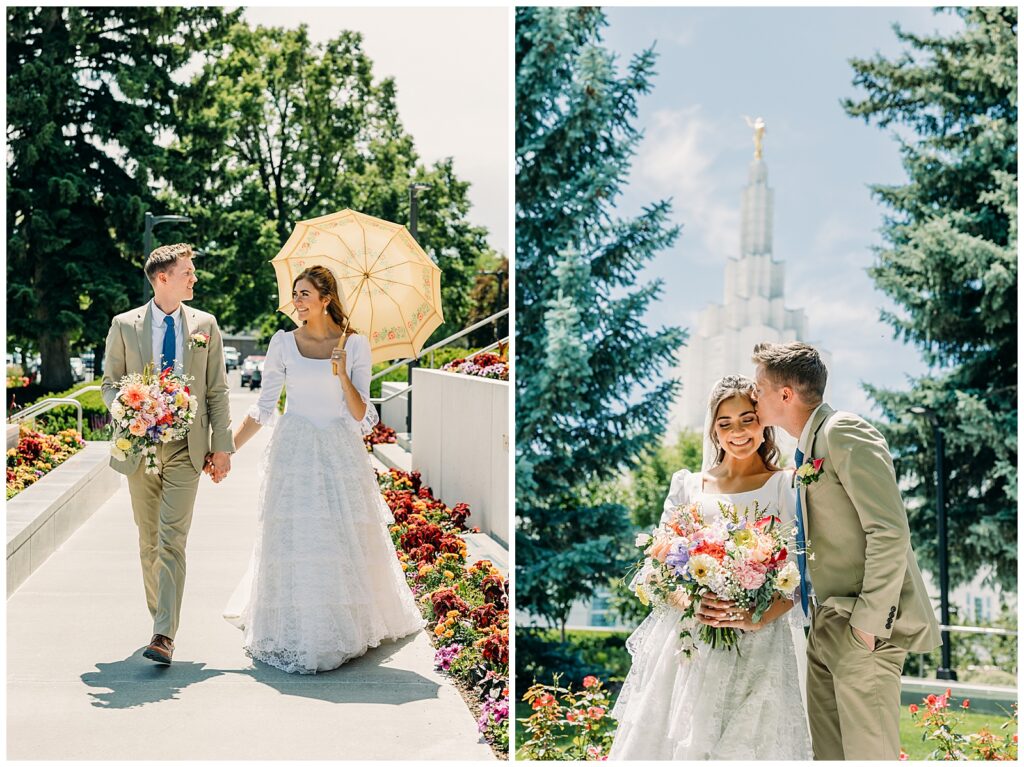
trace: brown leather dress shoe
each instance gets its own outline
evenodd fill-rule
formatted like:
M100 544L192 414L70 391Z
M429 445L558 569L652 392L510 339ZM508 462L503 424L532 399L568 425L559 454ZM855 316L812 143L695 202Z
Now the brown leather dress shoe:
M159 634L155 634L152 639L150 644L143 653L143 657L165 665L170 665L174 647L173 641L168 637Z

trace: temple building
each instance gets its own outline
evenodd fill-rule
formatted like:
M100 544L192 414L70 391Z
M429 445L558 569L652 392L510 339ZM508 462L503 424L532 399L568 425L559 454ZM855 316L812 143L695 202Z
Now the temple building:
M708 395L715 381L728 373L739 373L753 377L754 371L751 355L754 346L760 342L808 341L807 319L804 310L787 308L784 301L784 263L773 258L772 231L773 191L768 184L768 171L762 155L765 123L760 117L750 124L754 131L755 155L749 167L748 184L742 193L740 255L728 258L725 268L723 303L710 305L701 311L695 328L691 328L688 344L681 350L679 367L675 373L684 385L672 413L672 432L681 428L702 429L704 422ZM827 365L831 362L828 353L821 351Z

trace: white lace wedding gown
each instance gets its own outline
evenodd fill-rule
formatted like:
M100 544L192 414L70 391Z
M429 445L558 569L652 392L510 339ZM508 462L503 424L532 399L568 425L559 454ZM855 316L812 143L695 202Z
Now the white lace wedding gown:
M273 336L265 361L261 395L247 415L275 430L261 462L257 536L249 568L225 609L224 617L244 631L243 647L249 656L288 672L311 673L333 669L387 640L399 639L425 626L399 564L387 527L394 519L383 500L362 439L379 418L369 403L362 423L352 417L329 360L302 357L292 333L280 331ZM353 334L346 344L349 376L365 402L369 401L370 353L367 338ZM287 388L286 412L278 418L277 403L283 386Z
M611 714L619 722L609 760L808 760L812 758L804 704L805 646L802 611L798 602L791 610L759 631L742 634L737 650L713 650L694 636L698 649L689 661L680 652L680 612L670 608L659 608L652 612L626 641L633 663ZM718 500L749 507L757 500L761 509L777 515L787 524L794 520L796 499L790 486L791 472L777 472L758 490L727 495L704 492L701 474L683 470L674 474L665 504L666 515L673 507L699 501L706 519L719 512Z

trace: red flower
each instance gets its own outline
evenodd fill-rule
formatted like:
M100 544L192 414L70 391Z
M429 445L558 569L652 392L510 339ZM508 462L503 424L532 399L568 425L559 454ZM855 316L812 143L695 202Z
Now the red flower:
M926 697L925 701L930 707L934 707L938 699L934 694L930 694Z
M591 718L595 720L599 720L603 717L605 713L605 709L600 707L590 707L588 710L588 714Z
M480 584L486 601L503 607L507 606L507 587L504 579L499 576L487 575Z
M910 704L909 707L909 711L911 714L915 714L919 711L919 707L915 704Z
M722 561L725 557L726 553L724 545L716 543L703 542L694 548L691 555L702 554L706 554L712 557L717 561Z
M767 526L780 523L781 520L778 517L771 515L760 518L754 524L755 528L762 529Z
M968 709L969 707L969 699L965 699L962 703L962 708L964 709Z
M464 503L459 503L449 511L450 519L457 529L461 530L465 530L465 523L470 514L470 510L468 504Z
M595 676L589 675L584 678L582 683L584 688L589 688L594 686L598 684L598 680Z
M436 618L442 618L446 616L449 611L455 610L464 614L470 612L470 606L451 588L444 588L434 592L431 596L431 600L434 613Z
M824 460L823 458L813 459L812 463L813 467L816 472L821 470Z

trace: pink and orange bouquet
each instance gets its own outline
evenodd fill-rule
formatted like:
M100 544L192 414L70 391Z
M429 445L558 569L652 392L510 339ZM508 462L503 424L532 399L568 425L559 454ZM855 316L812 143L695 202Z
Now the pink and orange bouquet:
M645 604L655 602L681 611L683 651L688 658L694 649L693 630L699 626L698 637L712 648L734 649L739 639L736 629L710 626L697 622L696 611L702 596L709 594L734 602L741 609L750 609L755 624L779 596L791 599L801 580L796 563L786 559L792 548L793 531L782 524L777 516L763 513L756 502L750 509L719 502L720 513L707 518L697 503L676 507L652 533L638 535L636 545L643 550L645 559L637 564L638 571L631 584L638 598Z
M191 379L175 374L169 367L156 376L148 365L143 373L125 375L118 383L119 391L110 407L114 428L111 452L114 458L123 461L129 456L141 453L146 457L146 473L159 474L156 452L157 445L186 437L198 410L198 400L189 390L187 383Z

